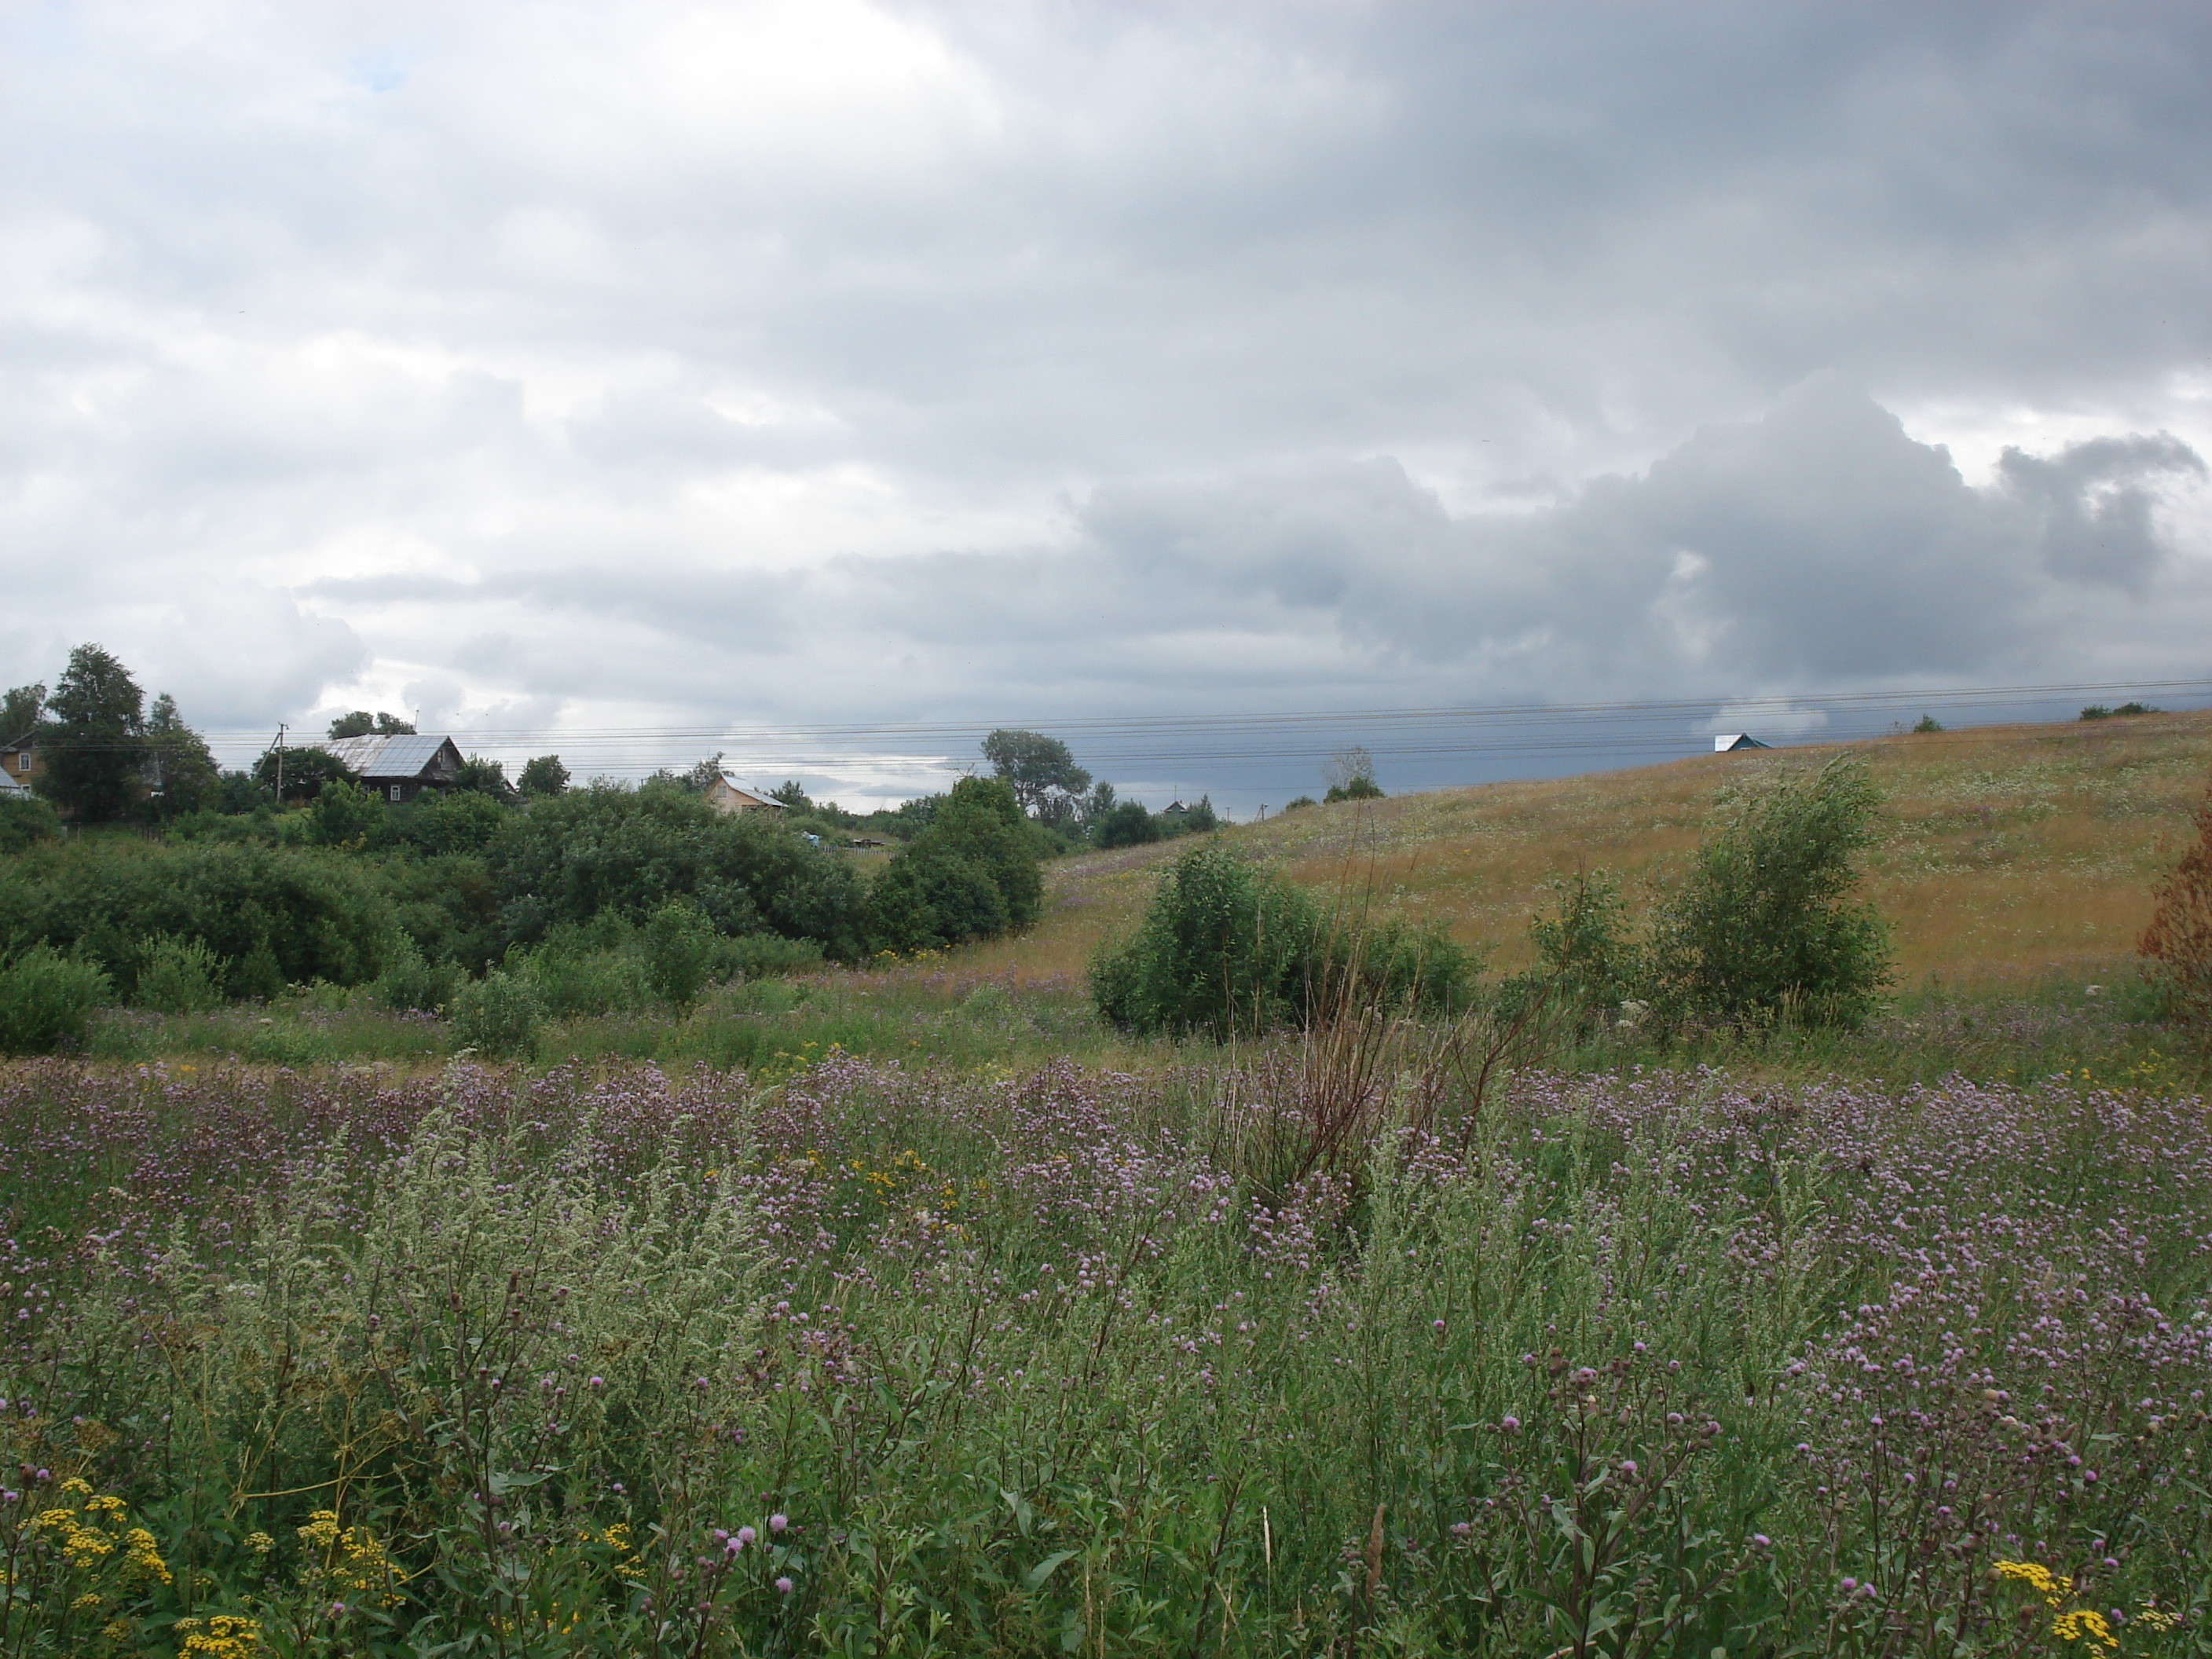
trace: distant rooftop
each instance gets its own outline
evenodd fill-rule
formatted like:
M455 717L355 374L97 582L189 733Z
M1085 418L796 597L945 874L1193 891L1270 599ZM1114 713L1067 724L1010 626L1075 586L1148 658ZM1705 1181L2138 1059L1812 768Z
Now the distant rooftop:
M397 735L370 735L328 741L321 745L355 775L368 779L415 779L434 761L451 739L440 735L400 734Z

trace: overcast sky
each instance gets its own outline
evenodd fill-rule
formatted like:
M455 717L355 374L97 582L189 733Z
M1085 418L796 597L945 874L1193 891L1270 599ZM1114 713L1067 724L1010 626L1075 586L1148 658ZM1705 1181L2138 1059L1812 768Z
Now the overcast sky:
M1399 708L2173 678L2212 676L2212 7L2191 4L513 4L0 3L0 660L7 684L55 677L71 644L97 639L217 732L317 727L343 708L398 708L456 734L550 729L580 772L673 757L599 732ZM930 769L816 740L716 746L848 799L926 786ZM1311 756L1221 767L1215 798L1243 808L1319 782ZM1097 769L1140 793L1212 786L1203 758L1160 763L1125 734ZM1521 759L1406 760L1400 786L1528 769ZM1729 717L1721 705L1678 719L1684 742Z

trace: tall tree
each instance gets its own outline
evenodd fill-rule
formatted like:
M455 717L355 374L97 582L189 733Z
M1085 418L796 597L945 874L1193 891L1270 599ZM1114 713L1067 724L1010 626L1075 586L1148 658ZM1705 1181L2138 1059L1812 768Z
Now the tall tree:
M46 753L44 771L35 783L39 792L81 821L96 821L125 817L137 799L145 750L143 691L118 659L95 643L76 647L48 704L40 745Z
M520 793L527 798L556 798L568 789L571 775L556 753L533 757L523 767L518 781Z
M483 794L504 804L511 804L518 799L517 792L506 776L503 763L471 753L455 773L451 787L456 793L476 793Z
M173 697L165 690L156 697L147 715L145 731L149 759L145 778L153 791L156 811L165 818L194 811L210 800L218 781L218 770L204 738L183 721Z
M328 735L331 741L370 735L414 735L417 730L415 725L387 712L379 711L374 714L365 710L355 710L334 719L331 724Z
M42 682L8 690L0 703L0 742L12 742L34 731L44 717L47 689Z
M325 784L352 777L342 762L322 746L311 744L266 750L257 762L252 774L255 784L276 793L281 778L281 805L295 801L313 803Z
M1066 743L1042 733L1018 729L999 729L990 733L981 744L984 757L993 766L994 775L1011 788L1024 813L1054 822L1075 811L1077 799L1091 786L1090 772L1076 764Z

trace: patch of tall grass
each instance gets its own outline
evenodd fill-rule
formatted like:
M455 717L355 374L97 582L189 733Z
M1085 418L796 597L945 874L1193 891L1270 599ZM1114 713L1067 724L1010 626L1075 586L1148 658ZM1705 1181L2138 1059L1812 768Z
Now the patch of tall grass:
M52 1061L0 1073L0 1205L40 1219L11 1230L0 1316L0 1455L21 1470L0 1503L0 1556L15 1575L0 1644L27 1641L33 1613L98 1597L79 1645L140 1652L185 1620L248 1621L271 1651L1078 1653L1864 1654L1992 1652L2094 1609L2142 1653L2187 1652L2203 1628L2211 1316L2201 1262L2212 1144L2197 1103L2097 1088L1742 1086L1717 1073L1519 1074L1484 1097L1421 1102L1386 1067L1352 1079L1381 1103L1357 1135L1288 1182L1255 1183L1253 1137L1315 1130L1296 1073L1200 1053L1154 1081L1057 1063L1009 1076L832 1058L764 1088L714 1073L570 1066L534 1077L463 1066L412 1080L90 1070ZM162 1571L118 1578L86 1552L40 1547L70 1526L143 1525ZM2025 1601L1997 1563L2029 1563L2063 1592ZM953 1017L999 1018L978 988Z

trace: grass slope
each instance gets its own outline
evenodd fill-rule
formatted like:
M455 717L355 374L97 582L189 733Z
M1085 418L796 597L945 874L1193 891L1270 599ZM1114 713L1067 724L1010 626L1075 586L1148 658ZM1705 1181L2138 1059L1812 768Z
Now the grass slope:
M1870 894L1893 927L1904 982L2027 980L2053 970L2090 974L2129 954L2148 915L2150 888L2177 858L2212 764L2212 712L2075 723L1996 727L1698 757L1649 768L1554 780L1499 783L1311 809L1223 832L1255 855L1280 860L1297 879L1375 902L1378 909L1441 918L1461 941L1490 946L1494 965L1512 966L1526 957L1525 927L1548 878L1587 866L1614 869L1641 909L1654 884L1682 869L1728 787L1854 751L1867 757L1887 801L1878 843L1867 861ZM1101 939L1133 926L1176 842L1068 859L1048 870L1047 919L1029 934L965 955L970 970L1030 979L1078 975Z

